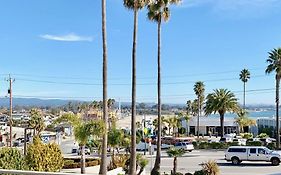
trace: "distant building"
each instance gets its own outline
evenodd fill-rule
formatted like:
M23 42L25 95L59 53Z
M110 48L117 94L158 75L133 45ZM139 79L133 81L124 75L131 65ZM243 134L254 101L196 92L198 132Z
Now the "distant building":
M220 118L218 117L207 117L203 116L199 118L199 134L202 135L202 134L207 135L211 134L212 135L218 135L220 131ZM236 123L234 118L225 118L224 121L224 126L225 134L233 133L237 133L238 129L238 124ZM190 134L196 135L197 131L197 117L192 117L187 124L187 132L188 130ZM185 127L186 127L186 122L184 119L182 122L182 126Z

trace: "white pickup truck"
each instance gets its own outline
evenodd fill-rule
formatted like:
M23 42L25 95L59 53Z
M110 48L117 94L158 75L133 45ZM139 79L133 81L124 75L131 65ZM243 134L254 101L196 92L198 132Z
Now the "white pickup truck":
M273 151L265 147L259 146L232 146L228 148L225 153L225 160L230 161L233 163L231 164L237 165L241 163L243 161L263 161L270 162L273 164L272 165L276 166L280 164L281 156L281 154L275 151Z

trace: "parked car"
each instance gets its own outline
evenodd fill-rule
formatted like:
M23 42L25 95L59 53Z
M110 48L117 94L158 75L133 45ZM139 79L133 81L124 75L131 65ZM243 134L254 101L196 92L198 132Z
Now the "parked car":
M138 151L142 151L147 150L148 152L149 148L149 143L141 142L137 144L136 149ZM152 144L151 145L152 149L156 150L157 146Z
M87 147L85 147L85 155L90 155L90 149ZM78 151L78 155L81 155L81 147L79 147Z
M265 147L261 146L232 146L228 148L225 153L225 160L230 161L233 163L231 164L237 165L241 163L243 161L263 161L270 162L273 164L272 165L276 166L280 164L281 156L281 155L279 152L273 151Z
M179 142L175 144L175 148L178 149L182 149L186 151L192 152L194 149L194 147L192 143L184 142Z

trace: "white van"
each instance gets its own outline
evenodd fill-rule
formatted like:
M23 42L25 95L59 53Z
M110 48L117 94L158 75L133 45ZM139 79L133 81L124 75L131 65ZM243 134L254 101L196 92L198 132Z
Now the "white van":
M265 147L261 146L232 146L228 148L225 153L225 160L230 161L233 163L231 164L237 165L241 163L243 161L263 161L270 162L273 164L272 165L276 166L280 164L281 156L281 154L275 151L273 151Z

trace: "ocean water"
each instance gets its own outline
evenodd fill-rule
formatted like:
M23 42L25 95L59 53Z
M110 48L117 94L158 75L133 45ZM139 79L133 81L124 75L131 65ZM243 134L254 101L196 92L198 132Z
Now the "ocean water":
M257 119L258 118L270 118L275 117L275 113L277 113L273 110L268 110L270 111L252 111L248 112L248 116L251 118ZM237 117L237 115L233 113L229 113L225 114L225 117L229 117L233 118ZM208 117L219 117L219 115L217 114L213 114ZM281 113L279 113L280 117L281 115ZM281 110L279 111L281 112Z

